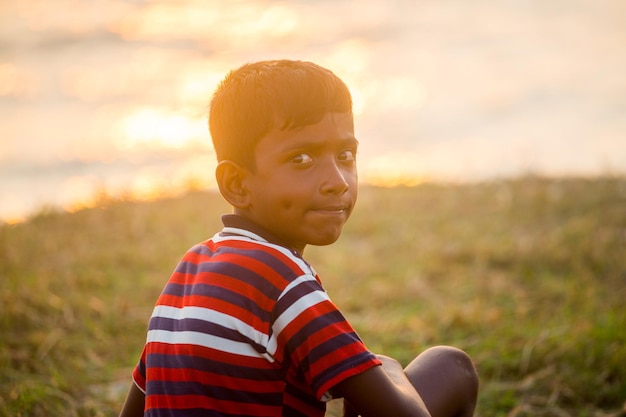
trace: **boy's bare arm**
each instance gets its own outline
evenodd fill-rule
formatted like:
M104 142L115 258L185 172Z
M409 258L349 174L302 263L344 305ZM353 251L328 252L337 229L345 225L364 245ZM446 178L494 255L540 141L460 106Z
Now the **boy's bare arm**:
M391 415L400 417L404 416L411 417L431 417L420 396L407 377L400 363L394 359L378 354L383 366L377 366L338 384L335 388L338 393L343 396L346 402L363 417L386 417Z
M119 416L120 417L144 417L145 397L143 392L132 382L123 408Z

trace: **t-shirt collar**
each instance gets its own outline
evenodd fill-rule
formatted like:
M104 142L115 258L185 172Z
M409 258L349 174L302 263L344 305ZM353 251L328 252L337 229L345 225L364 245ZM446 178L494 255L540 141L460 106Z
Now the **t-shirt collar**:
M222 222L225 228L221 234L224 235L240 235L236 229L247 231L253 235L246 233L245 236L257 240L259 240L278 245L286 248L301 258L301 255L297 251L281 242L281 240L257 224L245 217L235 214L227 214L222 216Z

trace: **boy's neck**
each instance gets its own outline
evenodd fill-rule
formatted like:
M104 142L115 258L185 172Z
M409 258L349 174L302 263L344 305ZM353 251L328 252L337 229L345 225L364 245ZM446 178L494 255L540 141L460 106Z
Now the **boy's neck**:
M275 244L286 248L299 257L303 256L301 252L285 244L278 238L270 232L245 216L236 213L234 214L226 214L222 216L222 222L225 227L230 227L242 229L249 231L257 235L269 243Z

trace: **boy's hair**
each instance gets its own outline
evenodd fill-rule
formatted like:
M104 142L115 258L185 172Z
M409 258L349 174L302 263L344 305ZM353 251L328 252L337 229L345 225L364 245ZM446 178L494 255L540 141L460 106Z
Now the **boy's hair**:
M259 140L275 128L282 130L295 129L317 123L329 112L346 113L352 111L352 101L350 93L343 81L330 71L311 62L286 60L271 60L246 64L239 68L230 72L219 85L212 98L209 111L209 128L218 161L230 160L250 169L255 169L254 158L254 150Z

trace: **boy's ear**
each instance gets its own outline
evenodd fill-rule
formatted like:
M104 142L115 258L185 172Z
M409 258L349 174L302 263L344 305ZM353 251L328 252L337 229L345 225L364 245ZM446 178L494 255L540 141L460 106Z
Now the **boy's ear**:
M247 170L231 160L224 160L218 163L216 170L216 179L221 194L234 208L245 208L249 205L248 192L244 184L245 177L249 174Z

